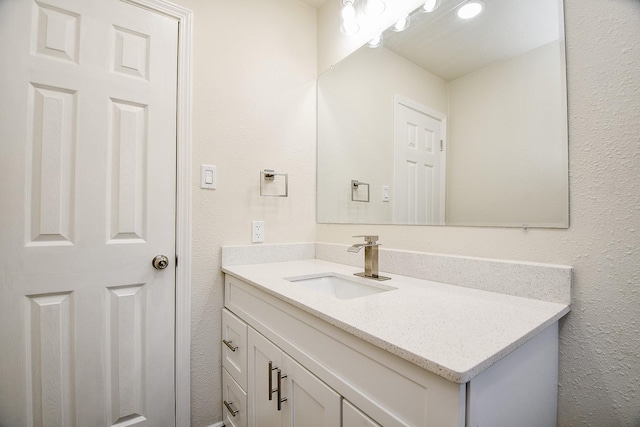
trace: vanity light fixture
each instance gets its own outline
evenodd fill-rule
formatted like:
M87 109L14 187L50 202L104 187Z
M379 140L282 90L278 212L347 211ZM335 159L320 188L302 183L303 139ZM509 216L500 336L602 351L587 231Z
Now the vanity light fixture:
M341 24L341 31L348 35L356 34L359 30L359 26L356 19L355 0L341 0L342 4L341 17L342 17Z
M440 4L440 0L427 0L423 5L421 11L426 13L430 13L434 11L438 8Z
M473 18L479 15L483 11L485 6L482 1L470 1L458 8L457 13L458 17L465 20Z
M399 19L392 28L393 31L400 32L405 30L409 27L410 21L410 17L407 15L405 15Z
M365 0L365 4L364 9L365 14L373 16L378 16L382 14L387 6L383 0Z
M373 37L368 43L368 47L372 48L376 48L382 45L383 37L381 33Z

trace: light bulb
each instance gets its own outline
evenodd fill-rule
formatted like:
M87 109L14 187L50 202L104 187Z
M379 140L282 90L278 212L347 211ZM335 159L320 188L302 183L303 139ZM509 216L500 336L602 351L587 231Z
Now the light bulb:
M377 16L381 15L384 11L386 7L384 0L367 0L365 4L364 11L367 15Z
M343 7L341 12L342 20L341 31L345 34L350 35L354 34L358 32L360 27L357 23L356 18L356 11L354 5L354 0L342 0Z
M409 26L410 22L409 16L405 15L397 21L393 28L392 27L393 30L398 32L406 30Z
M484 3L480 1L473 1L465 4L458 9L457 14L459 18L464 19L470 19L475 17L483 11L484 7Z
M376 36L371 39L368 43L368 46L371 48L376 48L382 45L382 42L383 38L382 34L377 34Z
M436 9L438 8L440 1L438 0L428 0L423 4L422 9L422 11L428 13L432 12Z
M342 10L341 13L342 18L346 21L350 20L354 20L356 15L355 6L354 8L353 2L347 1L344 5Z

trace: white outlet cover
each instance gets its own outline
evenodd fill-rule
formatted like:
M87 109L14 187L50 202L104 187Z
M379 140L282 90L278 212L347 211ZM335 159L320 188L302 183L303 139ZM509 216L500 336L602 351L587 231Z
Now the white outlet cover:
M259 243L264 242L264 221L252 221L252 242L255 243Z

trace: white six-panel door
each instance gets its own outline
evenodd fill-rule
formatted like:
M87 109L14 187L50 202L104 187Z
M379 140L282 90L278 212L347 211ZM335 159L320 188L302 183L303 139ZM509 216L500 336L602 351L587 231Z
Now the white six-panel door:
M119 0L0 0L0 237L0 426L171 426L175 424L174 353L177 21ZM171 260L166 270L155 270L150 261L159 253Z
M395 166L394 191L395 195L394 212L394 223L403 224L421 224L435 225L444 224L445 166L444 146L445 118L443 114L433 111L410 100L396 96L395 109Z

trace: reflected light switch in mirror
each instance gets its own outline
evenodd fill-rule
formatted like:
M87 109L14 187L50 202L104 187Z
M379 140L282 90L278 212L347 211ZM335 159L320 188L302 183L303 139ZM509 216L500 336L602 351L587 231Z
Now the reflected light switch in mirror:
M216 189L216 166L201 164L201 188L208 189Z
M385 202L389 202L390 200L390 191L389 186L385 185L383 185L382 188L382 201Z

